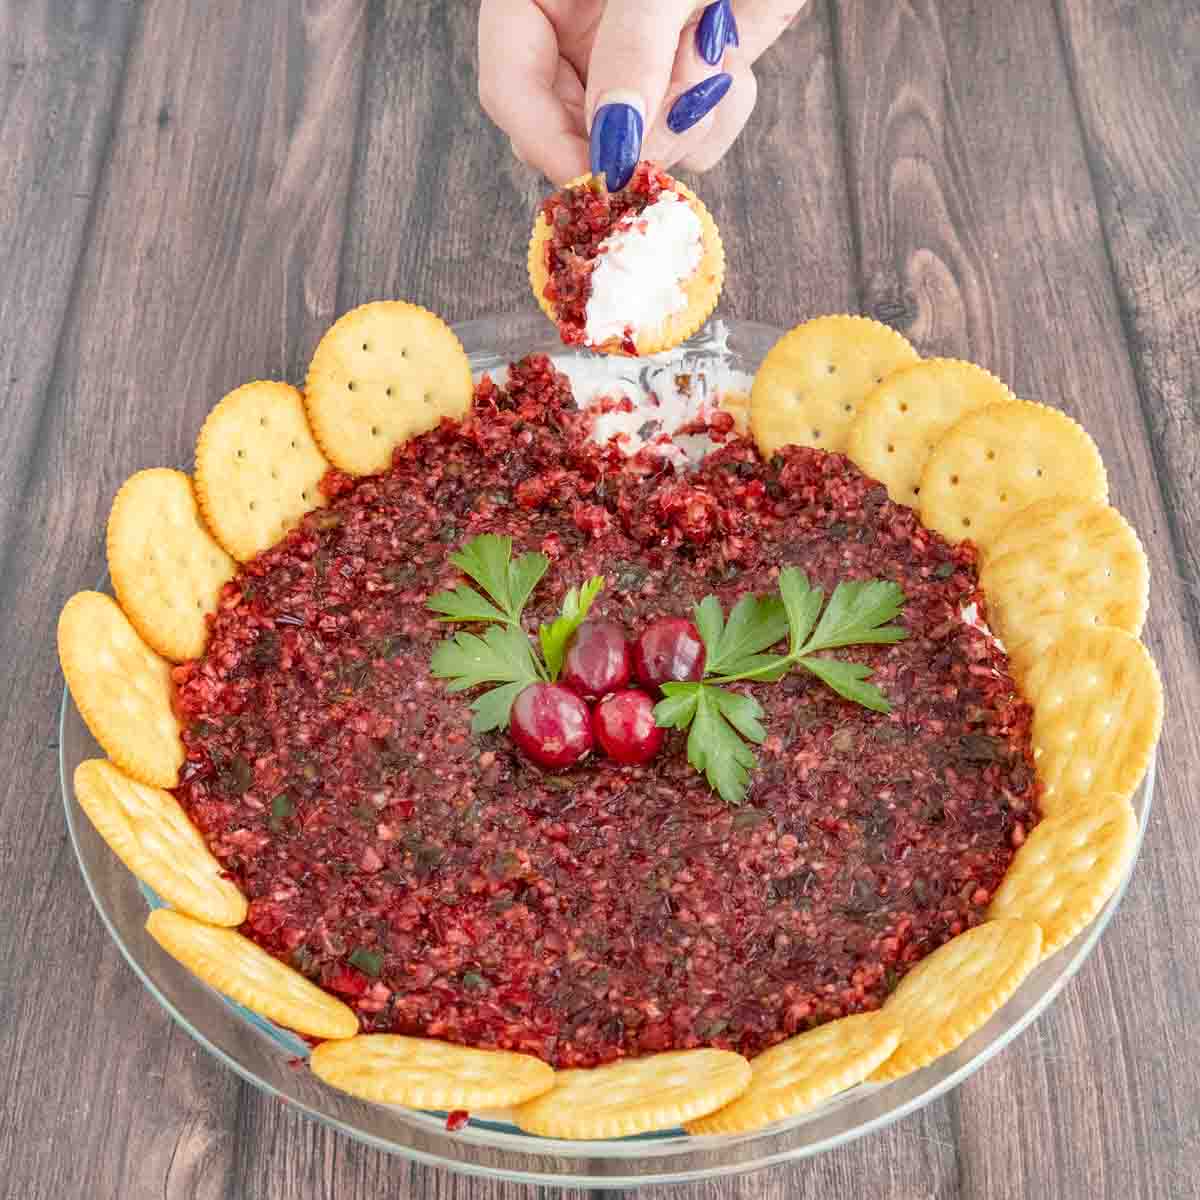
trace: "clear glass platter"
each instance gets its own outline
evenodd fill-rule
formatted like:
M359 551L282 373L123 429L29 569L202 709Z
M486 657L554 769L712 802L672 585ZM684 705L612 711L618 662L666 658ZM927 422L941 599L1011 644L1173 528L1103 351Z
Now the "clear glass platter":
M501 1119L475 1118L460 1132L446 1132L443 1116L370 1104L332 1090L295 1062L308 1054L302 1040L219 996L164 953L143 930L148 907L156 902L108 849L79 808L70 782L77 764L101 753L68 694L64 691L59 738L61 785L67 823L83 876L99 914L130 966L167 1012L206 1049L250 1083L349 1136L377 1148L422 1162L470 1173L536 1183L595 1188L635 1187L641 1184L697 1180L746 1171L823 1152L889 1124L956 1086L1003 1048L1045 1009L1087 958L1119 905L1127 878L1090 927L1036 969L991 1020L954 1051L925 1068L887 1085L860 1085L805 1115L754 1134L719 1138L693 1138L679 1130L615 1141L586 1143L549 1140L523 1134ZM607 370L634 385L654 387L673 374L689 374L712 390L739 386L752 373L781 332L768 326L733 321L708 328L669 356L607 364ZM585 357L562 346L540 313L475 320L454 327L477 372L502 372L508 361L541 350L562 361ZM1139 818L1138 851L1152 802L1155 764L1132 800Z

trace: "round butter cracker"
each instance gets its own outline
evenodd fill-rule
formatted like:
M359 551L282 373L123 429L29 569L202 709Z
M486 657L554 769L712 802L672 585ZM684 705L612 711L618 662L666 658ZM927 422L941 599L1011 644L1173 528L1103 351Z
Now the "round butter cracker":
M925 466L920 483L919 512L922 523L954 542L969 538L987 555L990 541L1012 516L1037 500L1057 495L1107 502L1106 472L1096 445L1083 427L1060 411L1032 401L1016 400L987 406L963 417L938 441Z
M556 1071L553 1089L515 1109L513 1120L521 1130L547 1137L583 1140L618 1138L677 1126L721 1108L746 1090L751 1080L751 1064L737 1053L713 1049L688 1049L623 1060L590 1069Z
M764 459L790 443L835 452L846 451L850 430L867 396L894 372L920 361L916 349L896 330L864 316L833 315L814 318L794 328L776 342L756 372L751 393L750 428Z
M460 421L468 413L474 395L470 363L457 337L439 317L416 305L396 300L367 303L341 316L323 337L314 352L305 384L305 406L318 443L335 466L354 475L370 475L388 469L395 446L436 427L444 417Z
M318 485L330 466L313 439L299 392L287 383L259 380L233 390L214 407L201 430L195 451L195 491L207 525L219 543L238 561L247 561L281 540L307 512L326 503Z
M237 926L246 918L247 901L208 849L202 837L173 796L163 789L138 783L105 760L87 760L75 768L74 787L77 800L101 836L131 872L177 910L214 925Z
M57 633L59 657L68 688L85 722L110 759L126 773L144 784L161 787L175 787L185 754L173 705L174 690L170 665L146 644L115 601L102 593L83 591L69 598L60 615Z
M1043 939L1040 926L1032 921L1004 919L988 921L957 936L917 963L898 985L881 1010L900 1025L903 1031L899 1048L869 1078L880 1083L898 1078L952 1051L980 1027L1000 1008L1039 961Z
M750 1061L752 1075L749 1088L729 1105L710 1114L687 1122L685 1128L691 1134L732 1134L752 1131L811 1109L831 1097L863 1081L895 1051L903 1034L900 1026L884 1012L871 1012L844 1017L827 1023L767 1049Z
M1163 693L1158 671L1150 654L1138 639L1119 629L1079 626L1064 630L1059 639L1026 665L1019 659L1021 689L1035 710L1031 734L1037 773L1045 786L1041 802L1043 812L1053 815L1065 801L1087 796L1113 794L1128 800L1146 772L1163 724Z
M927 359L893 372L864 399L849 431L846 454L866 474L884 484L892 501L915 508L918 502L921 478L926 462L940 438L963 416L991 404L1015 399L1006 385L989 372L971 362L949 359Z
M205 983L259 1015L299 1033L322 1039L352 1038L359 1030L358 1018L349 1007L233 929L211 926L164 907L151 911L145 928L164 950Z
M1034 828L1017 852L991 902L988 915L993 918L1017 918L1036 922L1043 931L1043 958L1059 949L1090 923L1116 889L1132 861L1137 842L1138 822L1129 801L1119 796L1107 795L1066 801Z
M549 1090L554 1084L554 1069L536 1057L507 1051L480 1049L423 1038L386 1034L367 1034L341 1041L324 1043L314 1049L310 1061L312 1072L332 1087L370 1101L422 1109L458 1110L502 1108L525 1102Z
M114 589L127 617L153 649L176 663L202 655L208 636L206 614L216 612L221 586L235 575L236 563L212 537L203 521L189 477L182 472L163 468L140 471L125 482L113 501L107 528L107 556Z
M693 191L677 180L673 180L671 189L686 200L701 222L702 258L695 271L682 285L687 301L685 308L670 315L657 328L639 330L634 340L639 356L655 354L674 348L695 334L710 317L720 297L725 275L725 252L719 231L708 209ZM548 247L551 227L539 211L530 241L527 264L531 288L539 306L551 321L557 323L555 305L544 293L549 280ZM613 339L609 343L589 348L599 352L623 354L619 340ZM594 177L589 174L568 181L563 190L590 184Z
M980 583L987 596L989 622L1004 643L1019 675L1070 627L1079 626L1119 628L1137 637L1143 628L1149 600L1149 571L1147 558L1135 531L1113 507L1094 500L1057 496L1038 501L1013 515L993 537L980 572Z

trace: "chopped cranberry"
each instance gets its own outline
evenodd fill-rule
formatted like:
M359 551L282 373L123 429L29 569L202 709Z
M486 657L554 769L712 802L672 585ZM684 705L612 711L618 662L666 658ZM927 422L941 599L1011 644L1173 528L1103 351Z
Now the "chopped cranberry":
M513 740L534 762L547 767L566 767L574 764L592 748L593 740L588 709L582 699L574 692L565 687L544 683L533 683L518 695L512 707L510 719Z
M634 661L637 678L647 687L656 688L667 682L700 680L703 676L706 656L705 646L695 625L682 617L666 617L653 622L641 634L634 645Z
M623 629L613 621L598 620L586 622L579 627L568 642L559 681L588 701L594 701L625 686L629 682L632 672L632 654Z
M638 764L647 762L657 754L663 745L665 730L656 724L653 713L654 701L647 693L638 689L627 689L606 697L593 711L593 726L596 740L609 757L622 764Z
M445 1125L446 1130L450 1132L458 1131L467 1125L469 1121L469 1112L465 1110L455 1110L448 1113L446 1118Z

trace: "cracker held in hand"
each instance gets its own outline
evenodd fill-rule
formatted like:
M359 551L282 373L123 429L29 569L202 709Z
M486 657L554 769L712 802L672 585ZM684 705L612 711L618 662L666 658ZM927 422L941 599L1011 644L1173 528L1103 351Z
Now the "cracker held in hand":
M845 1017L825 1024L770 1048L751 1060L752 1079L749 1088L729 1105L711 1114L685 1123L687 1131L693 1134L731 1134L751 1131L811 1109L829 1098L863 1081L895 1051L901 1039L902 1029L887 1013L873 1012Z
M986 556L991 540L1013 515L1038 500L1058 495L1107 502L1107 478L1098 448L1084 429L1062 412L1034 402L1021 400L990 405L962 418L941 438L928 460L921 480L919 512L923 524L953 541L972 539Z
M1014 398L1007 386L989 372L971 362L949 359L928 359L893 372L865 398L849 430L846 453L865 474L884 483L893 502L916 508L924 466L938 441L960 418L989 404L1005 402Z
M440 1110L501 1108L521 1103L548 1091L555 1081L552 1067L532 1056L505 1051L470 1048L429 1039L386 1034L368 1034L337 1042L326 1042L314 1049L309 1063L315 1075L335 1088L373 1102Z
M257 381L230 392L213 409L202 428L196 448L195 489L205 520L218 541L237 559L244 562L275 544L309 511L325 502L318 485L329 465L314 441L298 390L283 382Z
M920 361L917 352L903 336L889 327L865 317L837 315L815 318L792 329L773 346L759 368L752 387L750 419L752 432L762 457L768 458L785 445L809 446L832 452L845 452L851 428L869 394L896 371Z
M553 1090L516 1109L512 1120L524 1131L547 1137L587 1140L615 1138L674 1127L721 1108L746 1090L751 1080L751 1065L737 1053L714 1049L693 1049L665 1052L638 1059L628 1059L586 1070L568 1070L556 1072Z
M1032 744L1038 774L1045 786L1041 804L1044 813L1053 814L1069 799L1112 793L1128 800L1146 772L1161 730L1163 711L1162 687L1154 661L1140 641L1121 630L1072 627L1024 670L1020 686L1034 709Z
M533 293L543 312L558 325L565 343L584 345L604 353L648 355L666 351L683 343L704 325L717 304L724 282L725 254L719 231L708 209L691 189L661 172L669 184L662 196L646 205L641 218L632 215L617 221L592 259L575 258L585 273L589 262L597 264L586 282L587 326L570 316L555 294L551 270L552 228L543 211L536 218L528 252L528 272ZM647 262L662 269L662 248L655 246L653 239L669 236L662 222L676 222L679 216L669 207L682 201L696 217L692 223L699 236L696 265L681 279L657 277L649 287L641 281ZM595 340L586 329L591 325L593 333L620 294L644 299L652 295L672 301L663 315L644 324L633 318L620 332ZM557 195L572 192L604 196L606 187L600 177L586 174L567 183ZM642 163L625 191L642 186L654 166ZM597 280L601 262L610 252L616 255L611 273ZM638 237L650 239L643 247ZM651 214L643 227L638 222Z
M354 1011L236 931L204 924L180 913L162 907L151 912L145 927L162 948L208 985L261 1016L304 1035L325 1039L351 1038L358 1032L359 1024Z
M441 319L423 308L401 301L378 301L361 306L343 315L324 335L313 354L305 386L305 404L316 439L334 466L357 476L378 473L390 467L394 447L437 426L444 417L460 421L469 411L474 394L470 363L457 337Z
M1040 958L1043 932L1034 921L992 920L959 935L919 962L900 982L881 1010L902 1026L903 1036L898 1050L869 1078L878 1082L895 1079L923 1066L953 1050L987 1021L1013 993Z
M173 687L169 664L147 646L114 600L105 594L85 591L69 598L58 621L58 646L60 661L69 690L87 726L113 762L132 777L151 786L174 787L185 755L173 706Z
M159 653L176 662L197 658L203 653L208 634L206 614L215 612L222 585L233 577L237 565L210 534L201 517L189 477L178 471L163 468L140 471L125 482L112 503L107 530L107 553L110 572L121 607L146 641Z
M247 902L235 884L228 878L175 798L165 790L136 782L105 760L86 760L75 769L74 786L78 801L101 836L131 872L177 910L214 925L237 926L246 918Z
M990 904L990 918L1018 918L1035 922L1043 929L1043 957L1059 949L1090 923L1119 885L1133 858L1137 840L1137 819L1128 800L1111 794L1066 801L1036 827L1018 850Z
M1115 509L1098 501L1056 496L1036 502L1012 516L993 538L980 573L980 583L987 596L989 622L1015 662L1021 663L1020 674L1071 626L1120 628L1136 637L1141 632L1148 606L1149 572L1146 556L1135 531Z

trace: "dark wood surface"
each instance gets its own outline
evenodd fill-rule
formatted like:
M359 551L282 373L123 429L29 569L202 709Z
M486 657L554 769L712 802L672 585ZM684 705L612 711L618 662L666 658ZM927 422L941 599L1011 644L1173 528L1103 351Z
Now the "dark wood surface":
M54 620L64 598L102 572L101 527L116 486L138 467L185 462L205 411L228 389L255 376L300 377L317 337L339 311L368 298L403 295L457 320L531 304L523 265L530 215L542 189L480 112L474 94L474 6L457 0L210 0L5 0L0 10L0 646L7 686L0 690L0 1195L19 1197L518 1197L524 1188L469 1180L388 1157L331 1134L242 1083L177 1029L127 969L92 908L68 843L58 792L55 713L62 686L53 647ZM823 311L861 310L896 324L925 352L971 357L1005 377L1020 394L1059 402L1097 436L1109 467L1114 500L1138 526L1153 564L1154 596L1146 637L1164 672L1168 705L1157 793L1144 852L1121 911L1084 969L1036 1026L952 1094L880 1133L811 1162L671 1193L688 1197L1083 1198L1200 1197L1200 642L1200 10L1193 0L815 0L760 65L759 111L726 162L700 182L730 250L724 312L784 325Z

